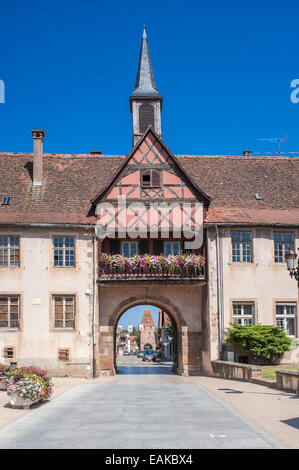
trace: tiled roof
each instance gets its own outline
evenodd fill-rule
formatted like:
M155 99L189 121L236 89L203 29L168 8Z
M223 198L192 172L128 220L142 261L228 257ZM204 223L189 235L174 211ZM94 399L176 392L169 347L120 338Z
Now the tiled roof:
M0 223L95 224L94 210L90 202L91 198L105 188L114 176L127 156L95 155L75 155L43 154L43 183L41 187L32 185L32 154L0 153ZM291 157L196 156L176 155L177 160L196 185L212 199L205 222L275 224L299 224L299 158ZM11 200L8 206L1 206L2 196L10 196ZM256 200L255 193L261 193L263 200Z
M95 224L94 212L90 202L91 197L100 189L106 187L117 170L125 157L119 156L79 155L54 155L44 154L43 159L43 183L41 187L32 185L32 166L33 158L32 154L6 154L0 153L0 223L6 222L31 223L83 224ZM11 196L10 206L1 206L1 200L4 195Z
M144 310L144 313L141 322L142 325L147 326L155 326L155 324L150 310Z
M299 158L289 157L223 156L197 156L175 155L187 173L191 175L195 183L207 194L211 197L211 202L205 222L258 223L274 224L278 223L287 224L299 224ZM255 193L259 193L263 196L261 200L256 200Z

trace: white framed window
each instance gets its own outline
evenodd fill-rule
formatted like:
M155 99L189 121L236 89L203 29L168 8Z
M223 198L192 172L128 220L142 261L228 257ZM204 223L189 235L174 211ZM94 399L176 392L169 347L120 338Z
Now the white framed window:
M288 336L296 336L297 314L297 306L295 302L288 303L276 303L276 325L280 328L285 331Z
M0 236L0 267L20 267L20 237L14 235L12 236Z
M63 296L54 295L53 298L54 322L54 329L68 329L73 330L75 327L75 297L71 296L61 295Z
M0 296L0 329L19 329L20 313L20 300L19 296Z
M233 302L233 309L232 322L239 325L248 326L252 326L254 323L254 303L252 302Z
M164 253L166 256L171 255L178 255L180 252L180 242L178 241L167 241L165 242L164 243Z
M232 254L232 262L248 262L246 263L252 262L252 236L251 232L243 231L231 231Z
M54 267L75 267L75 237L65 236L53 236L53 247L54 263Z
M290 249L294 250L294 234L291 232L274 232L274 259L275 263L285 263L285 256Z
M137 250L137 242L129 242L126 241L122 242L122 255L126 257L131 257L136 255L138 251Z

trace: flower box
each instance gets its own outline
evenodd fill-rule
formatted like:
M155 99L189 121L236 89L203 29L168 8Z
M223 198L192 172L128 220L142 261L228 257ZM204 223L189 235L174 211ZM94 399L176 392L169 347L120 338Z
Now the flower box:
M25 399L20 397L17 393L13 392L12 392L10 396L10 406L13 408L18 408L29 409L30 406L35 403L39 402L42 399L40 399L33 401L29 399Z
M119 254L115 255L110 255L106 253L102 253L99 264L99 275L103 278L128 279L147 278L162 278L166 279L187 278L198 278L204 275L205 260L202 256L193 254L167 255L136 255L132 257L126 257Z

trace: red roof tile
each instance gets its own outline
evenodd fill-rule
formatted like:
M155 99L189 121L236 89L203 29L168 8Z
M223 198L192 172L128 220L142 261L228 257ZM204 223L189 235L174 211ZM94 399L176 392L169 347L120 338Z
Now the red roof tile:
M43 183L41 187L32 185L32 154L0 153L0 204L3 196L11 196L11 203L7 206L0 206L0 223L86 224L95 224L94 209L89 200L105 188L116 174L127 156L44 154L43 159ZM211 199L206 222L215 223L299 224L299 158L291 157L196 156L176 155L177 161L192 179ZM256 200L254 193L262 193L263 200Z

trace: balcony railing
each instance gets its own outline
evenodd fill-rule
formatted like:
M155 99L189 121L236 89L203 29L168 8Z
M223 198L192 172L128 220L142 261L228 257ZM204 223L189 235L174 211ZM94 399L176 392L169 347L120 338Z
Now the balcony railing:
M104 259L102 258L99 264L99 270L98 272L100 280L170 280L189 280L187 279L201 280L205 278L204 261L202 257L194 257L194 264L176 264L177 260L175 257L171 257L173 262L169 262L169 264L159 264L153 265L149 263L143 264L139 262L136 264L129 264L131 258L125 260L128 262L120 262L119 264L108 262L104 257L108 255L103 255Z

